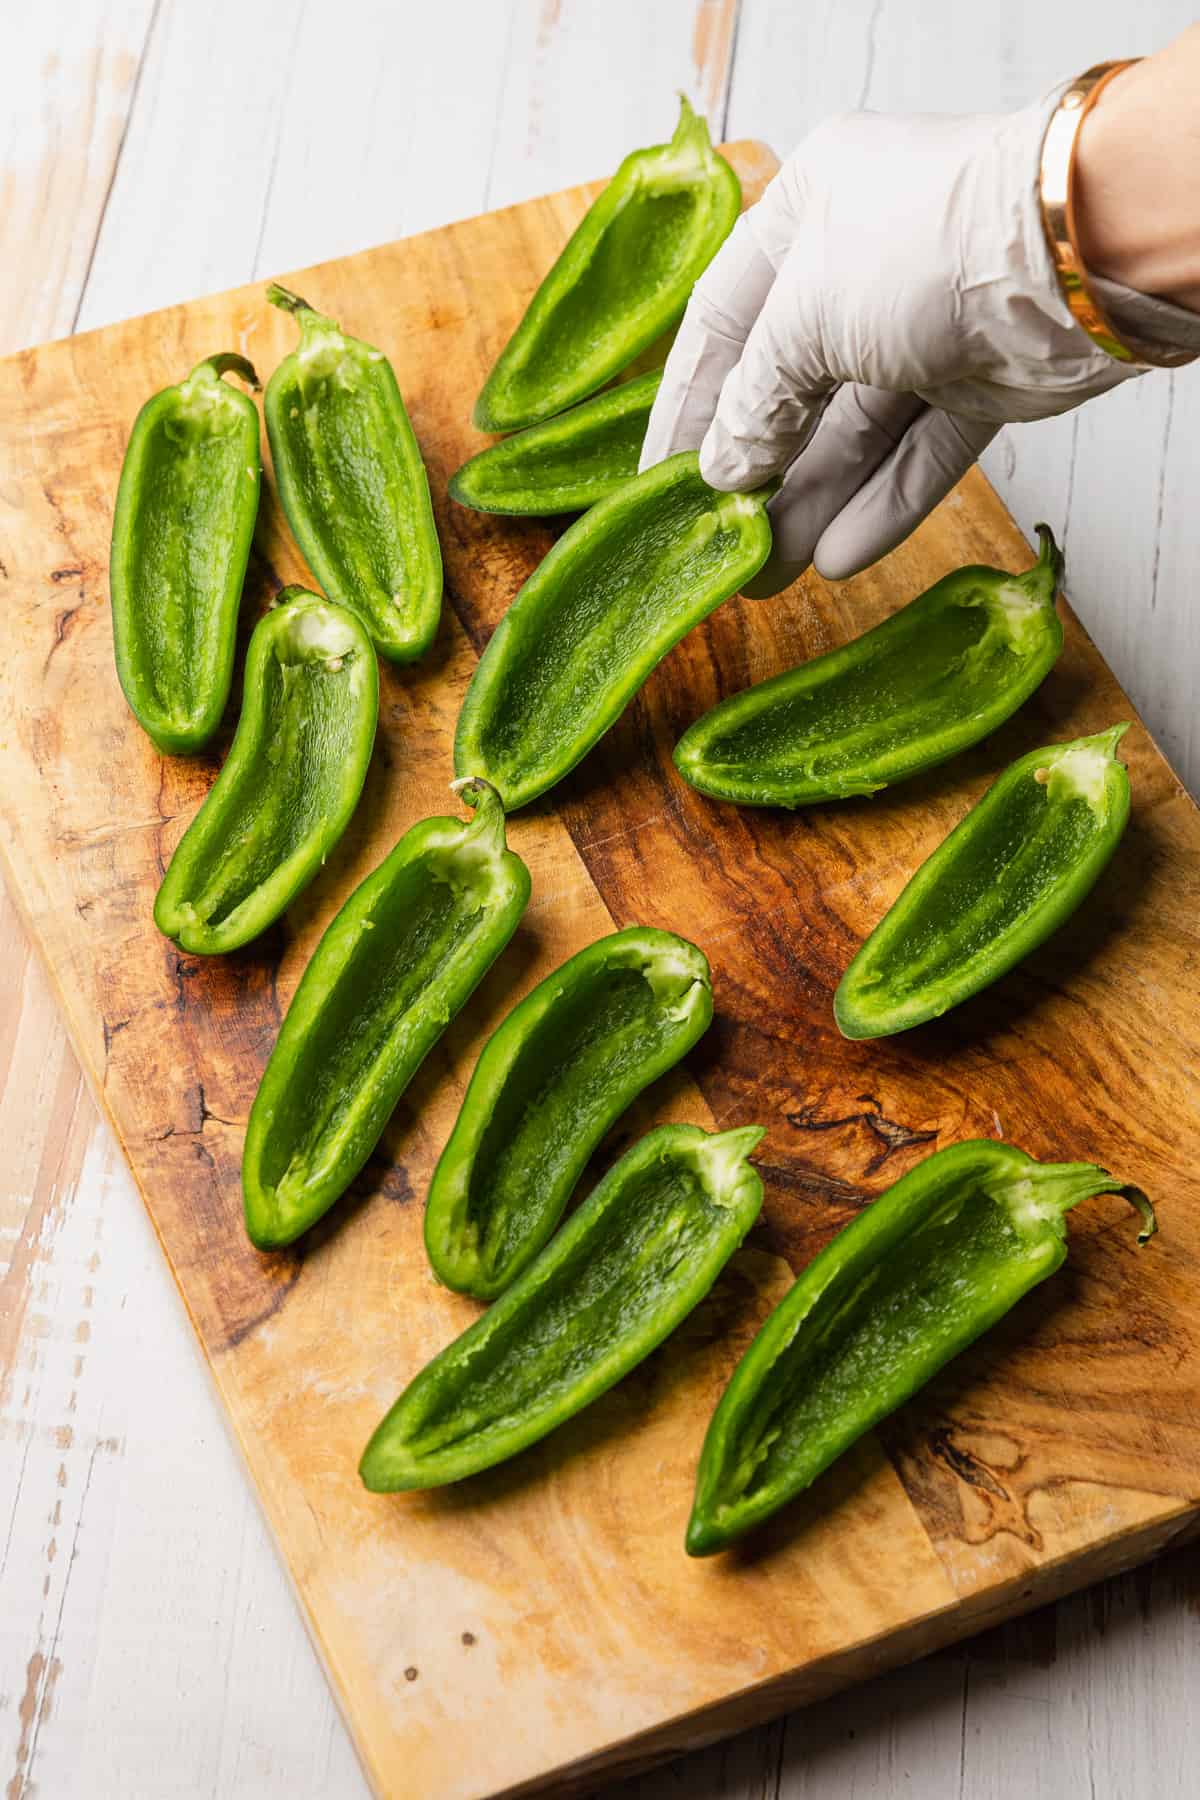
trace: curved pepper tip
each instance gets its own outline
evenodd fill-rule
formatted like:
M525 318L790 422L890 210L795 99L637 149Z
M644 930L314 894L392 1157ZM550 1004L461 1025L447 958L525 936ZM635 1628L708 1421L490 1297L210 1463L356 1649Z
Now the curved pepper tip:
M711 1556L725 1547L725 1540L712 1524L697 1513L693 1511L688 1523L685 1536L685 1550L688 1557L699 1558Z
M1155 1210L1149 1198L1141 1188L1133 1184L1126 1184L1116 1191L1141 1215L1143 1223L1137 1234L1137 1245L1144 1246L1158 1231L1158 1224Z

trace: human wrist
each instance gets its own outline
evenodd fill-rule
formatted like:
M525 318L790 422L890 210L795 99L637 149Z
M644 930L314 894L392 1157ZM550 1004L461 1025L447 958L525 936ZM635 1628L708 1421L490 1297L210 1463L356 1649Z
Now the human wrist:
M1107 86L1080 126L1074 172L1076 215L1080 251L1089 270L1147 294L1161 297L1200 312L1200 57L1200 27L1193 27L1165 50L1121 72Z

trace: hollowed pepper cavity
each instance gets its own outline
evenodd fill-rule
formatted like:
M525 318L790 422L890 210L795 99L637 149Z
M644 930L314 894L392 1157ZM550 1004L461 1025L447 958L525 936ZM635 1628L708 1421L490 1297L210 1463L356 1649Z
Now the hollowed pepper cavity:
M1014 712L1042 681L1060 653L1064 632L1054 604L1063 563L1048 527L1041 525L1041 553L1033 568L1019 576L979 565L958 569L865 634L838 648L729 697L694 723L679 741L673 758L684 779L706 795L743 804L793 807L870 793L941 763L986 736Z
M110 561L110 583L115 657L119 679L130 708L158 748L170 752L192 752L206 744L219 725L230 690L239 604L258 506L261 470L258 416L253 402L220 378L231 371L255 389L259 384L253 367L240 354L224 353L203 360L183 382L155 394L143 407L134 424L122 466L115 511Z
M379 867L352 893L325 932L295 992L250 1112L242 1163L247 1233L259 1248L289 1244L327 1211L367 1161L402 1093L424 1058L509 940L528 902L531 878L523 862L506 848L503 810L496 792L482 781L457 784L476 813L471 821L438 816L413 825Z
M295 314L301 333L300 347L281 362L267 385L264 409L279 494L288 522L312 571L327 595L362 618L381 656L400 664L417 659L429 648L438 627L442 593L442 562L424 465L392 367L382 352L350 336L300 298L274 283L267 290L271 303Z
M905 1401L951 1359L1004 1316L1023 1295L1054 1272L1066 1258L1065 1212L1091 1196L1119 1192L1143 1214L1142 1242L1157 1228L1146 1196L1092 1163L1042 1164L1009 1144L983 1140L953 1145L927 1158L846 1226L810 1264L768 1318L737 1367L710 1423L702 1451L686 1545L690 1555L710 1555L768 1518L809 1485L861 1435Z
M378 668L372 644L356 615L298 587L285 588L254 630L246 660L242 710L232 748L215 784L176 849L155 903L155 922L165 934L191 953L225 953L248 943L271 924L314 877L350 821L363 786L373 746L378 712Z
M367 1488L381 1492L439 1486L486 1469L536 1442L614 1385L663 1341L706 1294L756 1218L762 1202L762 1183L746 1160L763 1134L756 1125L713 1136L692 1125L668 1125L648 1133L612 1168L539 1257L491 1308L415 1377L375 1431L361 1460L360 1473Z
M545 978L506 1018L484 1047L431 1183L425 1217L425 1240L431 1264L444 1284L482 1299L494 1299L526 1268L550 1237L594 1149L634 1098L692 1047L712 1020L709 962L695 946L669 932L634 925L590 944Z
M939 1016L1008 972L1072 915L1110 860L1123 833L1130 809L1130 779L1115 750L1128 725L1122 723L1096 735L1032 751L1011 765L920 868L858 951L835 992L834 1011L839 1028L847 1038L873 1038L898 1032Z
M559 781L602 736L673 645L762 566L772 543L764 492L749 495L716 493L701 479L697 454L685 451L646 471L594 506L563 534L517 595L490 640L468 688L455 735L455 765L459 775L481 774L499 789L509 810L523 806Z
M681 317L694 284L732 228L741 206L740 184L732 168L713 150L705 121L682 98L680 120L671 143L631 152L589 210L534 295L523 318L493 368L475 406L474 422L481 430L506 432L547 419L590 395L622 370Z

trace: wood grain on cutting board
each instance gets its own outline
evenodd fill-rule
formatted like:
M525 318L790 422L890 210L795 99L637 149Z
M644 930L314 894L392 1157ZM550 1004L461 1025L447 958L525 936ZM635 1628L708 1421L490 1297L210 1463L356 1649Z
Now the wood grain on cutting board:
M1189 1526L1198 1504L1195 988L1200 820L1140 729L1127 737L1136 815L1117 862L1071 928L1002 986L937 1026L881 1046L844 1044L832 1027L828 997L854 945L916 864L1004 761L1041 740L1098 728L1130 710L1078 627L1039 697L977 753L876 800L789 818L723 809L690 793L669 769L678 730L720 694L845 638L960 561L1027 562L1021 538L978 475L877 572L831 590L811 576L779 604L733 602L676 651L602 747L553 796L512 820L511 841L532 867L535 897L518 937L411 1088L355 1193L297 1253L262 1259L244 1242L237 1175L244 1119L282 1010L331 911L415 819L449 809L450 741L461 695L489 629L551 539L544 526L470 516L443 501L446 477L480 441L467 420L485 371L594 187L488 216L292 277L313 302L391 355L430 468L447 564L447 614L435 650L417 671L384 670L380 741L359 813L324 875L260 944L219 963L181 956L154 932L149 910L161 870L220 760L161 759L128 716L112 671L105 570L113 491L128 425L145 395L217 348L242 347L267 374L295 335L254 287L15 357L0 372L18 462L3 478L10 658L3 734L4 846L16 890L163 1240L368 1769L383 1793L492 1793L700 1739L856 1677L1145 1555ZM712 1296L661 1354L588 1413L516 1463L453 1491L380 1500L360 1491L354 1467L363 1440L402 1382L474 1312L432 1284L419 1242L424 1188L479 1042L517 996L579 944L635 918L689 932L713 961L719 1019L690 1065L622 1126L615 1149L653 1117L764 1123L765 1220ZM1000 1131L1039 1155L1093 1157L1143 1181L1161 1206L1163 1237L1140 1254L1117 1201L1073 1215L1070 1267L746 1551L700 1566L681 1554L694 1459L714 1397L765 1308L833 1228L937 1143ZM248 622L279 582L305 573L268 496L248 588ZM747 145L732 153L752 190L770 159Z

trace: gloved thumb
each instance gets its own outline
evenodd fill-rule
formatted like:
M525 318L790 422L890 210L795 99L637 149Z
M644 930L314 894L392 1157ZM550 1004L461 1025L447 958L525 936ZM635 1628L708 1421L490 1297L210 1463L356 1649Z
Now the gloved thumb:
M820 290L817 271L808 269L802 246L797 246L790 254L748 336L740 358L723 383L714 416L700 448L700 471L711 486L723 491L748 491L783 472L805 445L838 381L823 359L817 320L809 316Z

